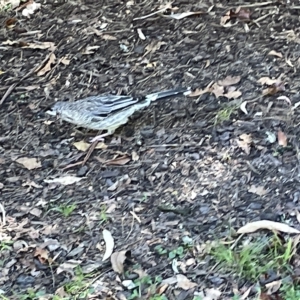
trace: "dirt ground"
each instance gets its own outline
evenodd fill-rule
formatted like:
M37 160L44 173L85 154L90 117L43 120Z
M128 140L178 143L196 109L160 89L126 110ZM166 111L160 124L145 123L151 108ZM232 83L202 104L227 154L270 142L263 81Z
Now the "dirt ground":
M214 271L211 261L203 255L206 244L215 239L223 239L247 222L260 220L285 221L299 229L296 216L300 201L299 180L299 108L300 26L298 1L224 1L207 0L174 1L164 12L146 16L161 9L167 4L160 1L88 1L47 2L27 19L19 9L1 13L0 54L0 95L2 99L0 114L0 201L1 205L0 250L0 293L8 299L195 299L196 293L210 287L222 292L222 299L232 299L234 287L248 286L246 282L236 283ZM195 91L192 98L180 96L155 103L147 109L138 113L95 151L84 165L71 166L83 160L85 153L77 148L83 145L97 132L78 130L70 124L53 119L45 114L46 109L59 100L71 101L104 92L139 95L179 86L191 87ZM102 231L112 234L115 254L126 250L129 257L122 275L113 270L109 259L102 261L106 247ZM136 297L124 281L138 278L147 273L153 285L157 275L164 281L156 298L145 287ZM187 238L193 245L177 256L177 268L165 254L180 248ZM182 289L177 274L183 274L194 285ZM197 13L177 19L169 16L193 11ZM63 178L65 182L54 182Z

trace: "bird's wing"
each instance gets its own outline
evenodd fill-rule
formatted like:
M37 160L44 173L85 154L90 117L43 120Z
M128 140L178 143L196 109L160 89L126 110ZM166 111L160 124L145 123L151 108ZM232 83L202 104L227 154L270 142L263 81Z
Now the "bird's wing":
M107 94L109 95L105 95L91 96L86 98L75 102L82 109L95 116L104 117L112 113L130 106L135 104L141 100L137 98L133 98L129 96L121 96L113 95Z

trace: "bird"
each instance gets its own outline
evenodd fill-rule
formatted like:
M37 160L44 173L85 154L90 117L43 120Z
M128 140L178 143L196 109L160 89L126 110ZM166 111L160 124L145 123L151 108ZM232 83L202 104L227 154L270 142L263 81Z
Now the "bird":
M117 128L127 123L130 116L132 116L136 111L141 110L149 106L153 100L154 101L179 95L189 95L192 89L179 87L146 95L142 97L135 97L123 95L103 94L92 96L79 100L73 102L59 101L52 106L50 110L46 111L47 115L55 116L60 119L73 124L79 127L95 130L106 130L106 133L96 136L90 142L103 141L104 136L105 137L113 134Z

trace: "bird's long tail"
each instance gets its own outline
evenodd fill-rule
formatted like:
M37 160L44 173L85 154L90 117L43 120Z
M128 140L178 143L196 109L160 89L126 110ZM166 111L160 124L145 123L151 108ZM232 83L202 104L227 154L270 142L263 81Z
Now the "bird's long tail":
M146 97L146 99L151 99L151 101L153 101L164 98L169 97L175 96L180 94L187 95L191 93L191 89L189 88L174 88L176 89L172 89L159 92L150 94L149 93Z

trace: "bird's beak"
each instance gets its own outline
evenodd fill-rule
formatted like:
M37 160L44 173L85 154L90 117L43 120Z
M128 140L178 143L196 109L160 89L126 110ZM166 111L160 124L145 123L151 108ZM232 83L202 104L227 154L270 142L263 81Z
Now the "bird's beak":
M52 110L49 110L44 113L48 114L52 116L56 116L57 114L57 112Z

